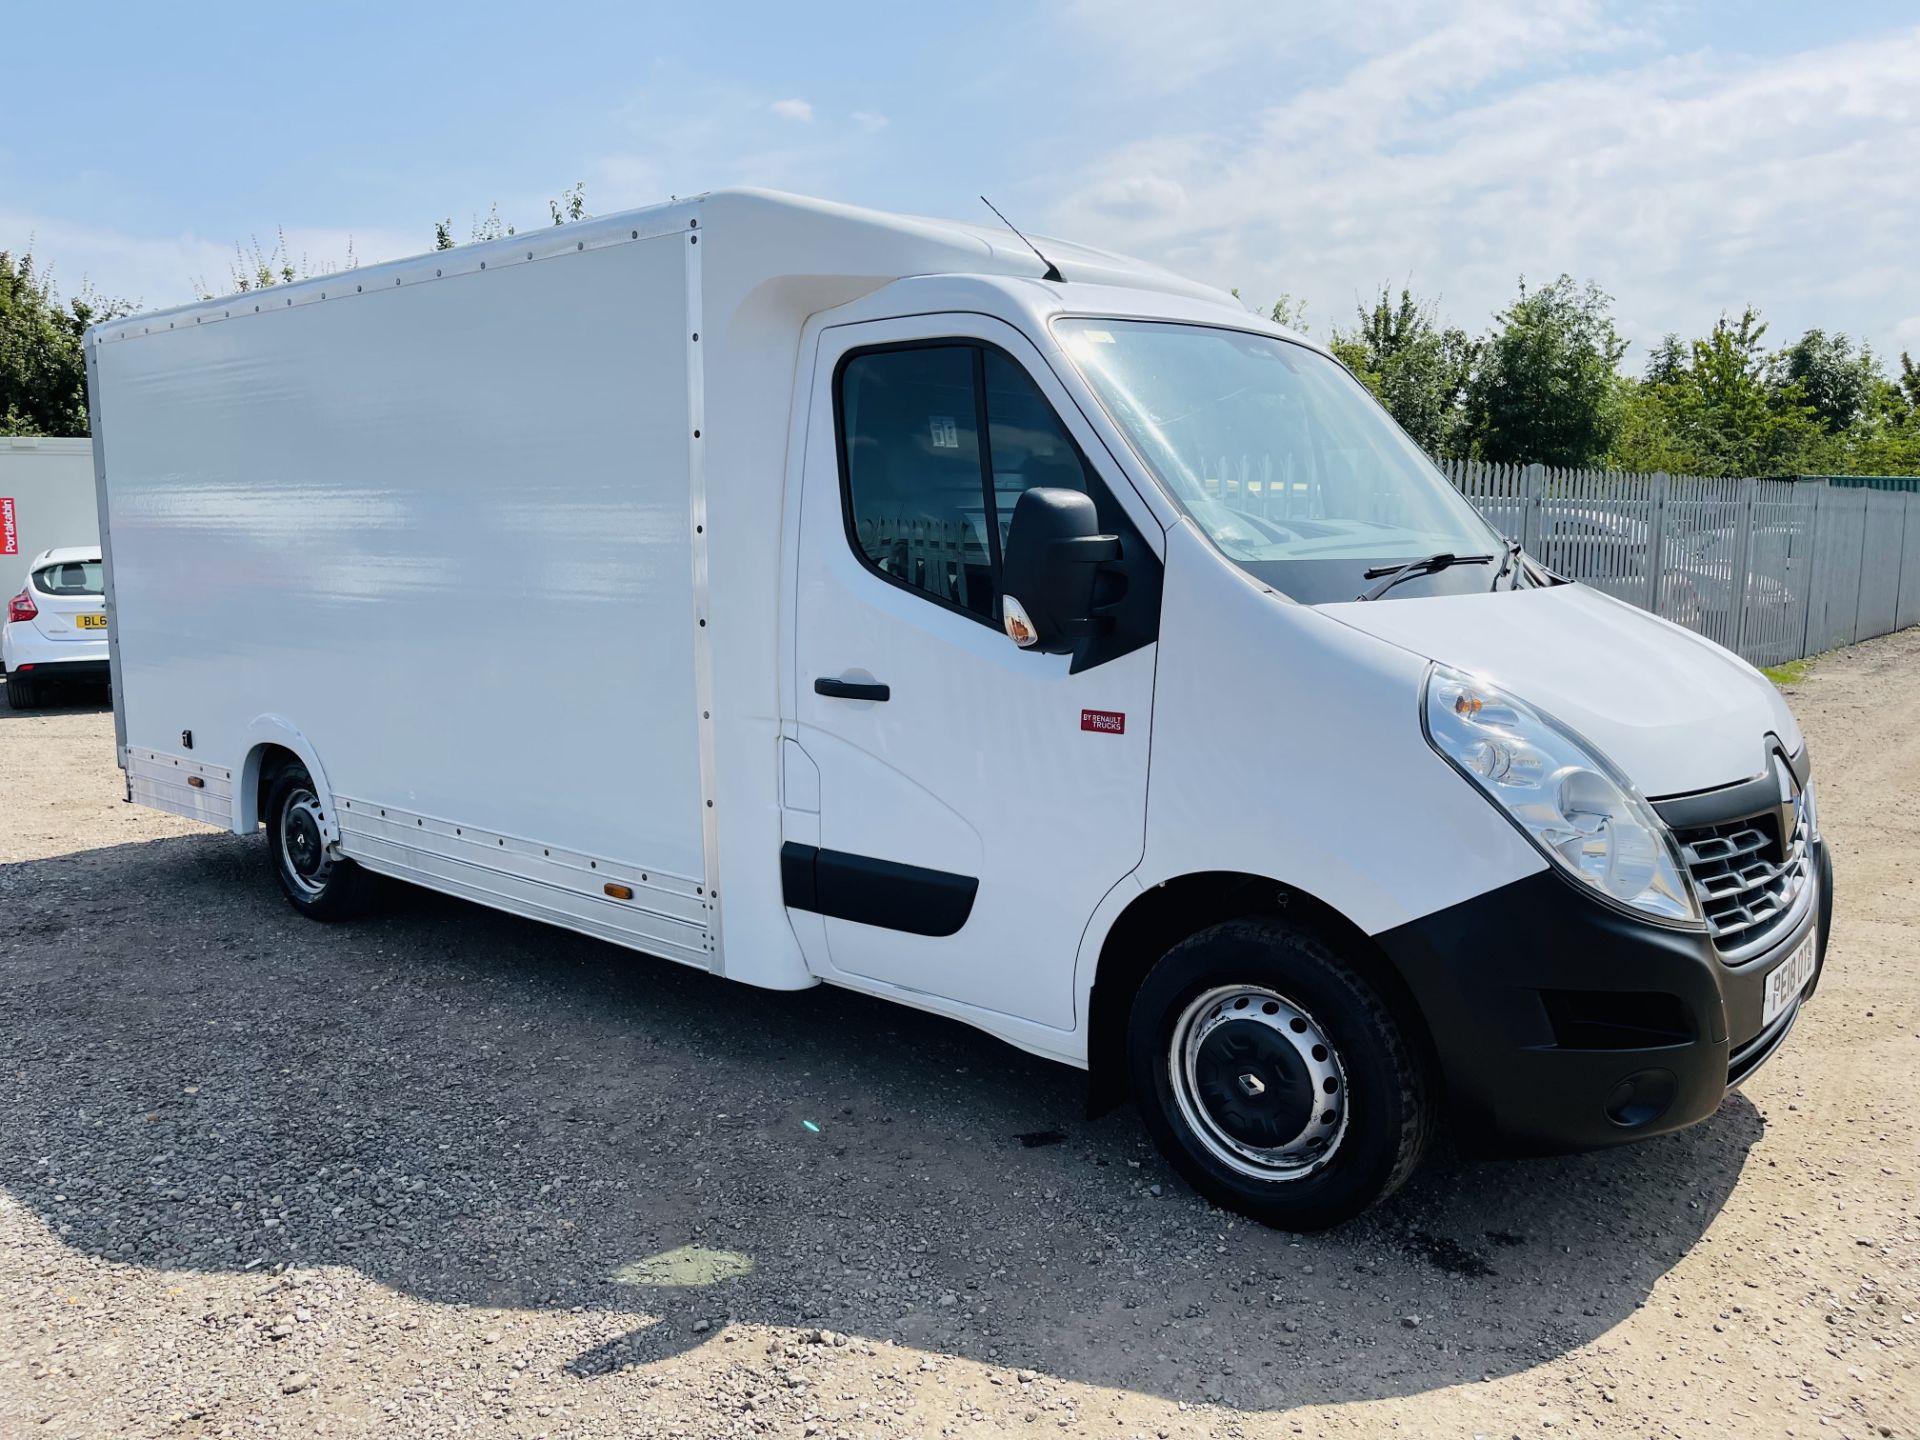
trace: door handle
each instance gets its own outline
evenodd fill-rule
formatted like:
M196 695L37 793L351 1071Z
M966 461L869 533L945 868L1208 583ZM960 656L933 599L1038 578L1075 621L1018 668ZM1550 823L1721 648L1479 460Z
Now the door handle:
M879 702L889 701L891 687L882 683L852 681L823 677L815 679L813 688L816 694L833 698Z

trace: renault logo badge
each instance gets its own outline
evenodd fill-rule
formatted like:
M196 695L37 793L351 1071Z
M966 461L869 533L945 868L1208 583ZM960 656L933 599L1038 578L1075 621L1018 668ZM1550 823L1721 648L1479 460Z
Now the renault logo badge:
M1776 751L1773 756L1772 763L1779 790L1780 802L1778 816L1783 847L1790 846L1799 827L1805 803L1802 790L1785 759Z

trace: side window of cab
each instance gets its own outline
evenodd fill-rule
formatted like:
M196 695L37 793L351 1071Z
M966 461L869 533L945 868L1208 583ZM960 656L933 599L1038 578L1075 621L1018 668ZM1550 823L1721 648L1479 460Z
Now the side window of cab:
M1001 559L1013 510L1024 489L1058 485L1105 499L1083 456L1036 383L1018 363L996 348L968 340L882 347L852 352L839 365L835 391L844 508L850 542L869 568L894 583L998 628Z

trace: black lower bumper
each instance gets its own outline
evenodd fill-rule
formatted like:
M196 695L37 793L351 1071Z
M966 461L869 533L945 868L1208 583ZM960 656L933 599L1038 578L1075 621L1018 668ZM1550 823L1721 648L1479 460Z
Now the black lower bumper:
M1824 844L1814 847L1818 897L1766 952L1735 967L1723 963L1706 934L1667 930L1604 907L1554 872L1543 872L1376 937L1419 1005L1437 1054L1461 1146L1474 1152L1551 1152L1603 1147L1683 1128L1713 1114L1728 1091L1774 1052L1819 980L1831 918L1832 871ZM1818 926L1814 979L1772 1024L1762 1026L1766 976Z
M101 684L110 681L110 663L103 659L71 661L35 661L16 667L16 673L46 683L67 682Z

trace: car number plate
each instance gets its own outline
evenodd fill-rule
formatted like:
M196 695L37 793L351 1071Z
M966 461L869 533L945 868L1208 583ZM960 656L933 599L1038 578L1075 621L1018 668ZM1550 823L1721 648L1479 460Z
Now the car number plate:
M1762 1029L1772 1023L1802 991L1813 974L1817 949L1817 926L1783 962L1776 966L1766 977Z
M103 614L89 614L75 615L74 622L77 629L107 629L107 617Z

